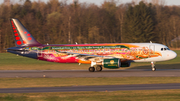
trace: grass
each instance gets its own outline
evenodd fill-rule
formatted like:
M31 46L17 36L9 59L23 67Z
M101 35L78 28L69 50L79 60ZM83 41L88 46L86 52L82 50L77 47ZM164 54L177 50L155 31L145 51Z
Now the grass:
M71 64L55 63L43 61L41 61L34 59L29 58L20 56L17 56L13 54L9 53L0 53L0 70L77 70L81 69L87 70L90 65L85 64L81 64L79 67L79 64ZM180 69L180 51L178 50L174 51L178 54L177 58L169 61L161 62L157 62L156 65L157 69ZM151 69L150 63L132 63L131 67L128 68L141 69L145 69L149 68Z
M144 91L123 91L105 92L70 92L52 93L32 93L26 94L28 93L20 94L0 94L0 101L178 101L180 98L180 90L148 90Z
M30 87L54 87L71 86L82 86L87 85L85 86L96 85L119 85L142 84L158 84L175 83L180 83L180 77L117 77L115 78L0 78L0 88L13 88Z

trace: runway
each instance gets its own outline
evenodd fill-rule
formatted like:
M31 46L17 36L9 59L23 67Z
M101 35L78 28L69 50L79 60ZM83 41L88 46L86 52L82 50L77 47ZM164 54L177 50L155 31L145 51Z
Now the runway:
M101 72L90 72L87 70L4 70L0 71L0 78L20 78L18 77L27 78L40 78L44 77L51 78L66 78L83 77L117 77L180 77L180 69L160 69L154 72L149 69L130 69L126 70L104 70Z
M128 69L126 70L104 70L101 72L90 72L87 70L4 70L0 71L0 78L66 78L85 77L83 78L92 77L92 78L99 77L180 77L180 69L160 69L154 72L149 69ZM180 85L179 83L177 84L149 84L129 85L116 85L96 86L82 86L62 87L47 87L27 88L2 88L0 89L0 93L27 93L46 92L66 92L85 91L112 91L131 90L153 90L172 89L180 89Z
M117 91L134 90L155 90L172 89L180 89L180 84L141 84L137 85L114 85L98 86L82 86L66 87L46 87L30 88L10 88L0 89L0 93L30 93L47 92L69 92L86 91Z

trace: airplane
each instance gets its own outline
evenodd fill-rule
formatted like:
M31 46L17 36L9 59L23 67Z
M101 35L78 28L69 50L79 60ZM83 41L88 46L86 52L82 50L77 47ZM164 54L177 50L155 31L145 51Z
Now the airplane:
M154 62L165 61L170 60L176 58L177 54L166 46L161 44L155 43L149 42L151 43L110 43L88 44L58 44L60 45L54 44L51 45L47 44L45 45L41 44L37 41L35 39L32 35L23 25L19 20L15 18L11 18L10 21L15 41L15 43L16 47L12 47L7 49L7 52L31 58L50 62L65 63L69 63L90 64L89 71L92 72L96 71L98 72L102 71L103 68L116 69L123 67L130 67L131 63L134 62L151 62L152 70L152 72L156 70Z

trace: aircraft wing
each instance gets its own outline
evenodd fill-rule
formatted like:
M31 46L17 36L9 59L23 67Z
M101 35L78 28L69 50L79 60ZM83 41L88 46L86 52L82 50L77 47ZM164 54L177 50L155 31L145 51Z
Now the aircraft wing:
M60 52L56 50L57 53L61 53L66 54L70 57L76 57L81 60L86 61L90 60L91 61L102 61L104 59L109 59L114 58L116 57L106 56L97 55L83 54L78 53L66 52Z

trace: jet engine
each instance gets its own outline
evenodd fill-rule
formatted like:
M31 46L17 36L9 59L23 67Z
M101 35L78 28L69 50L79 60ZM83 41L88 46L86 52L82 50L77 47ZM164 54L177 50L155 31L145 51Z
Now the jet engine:
M112 59L105 59L103 60L103 64L104 68L112 68L110 69L114 68L115 69L121 67L121 63L120 59L114 58Z
M121 62L121 67L130 67L131 63L129 62L123 62L122 64Z

